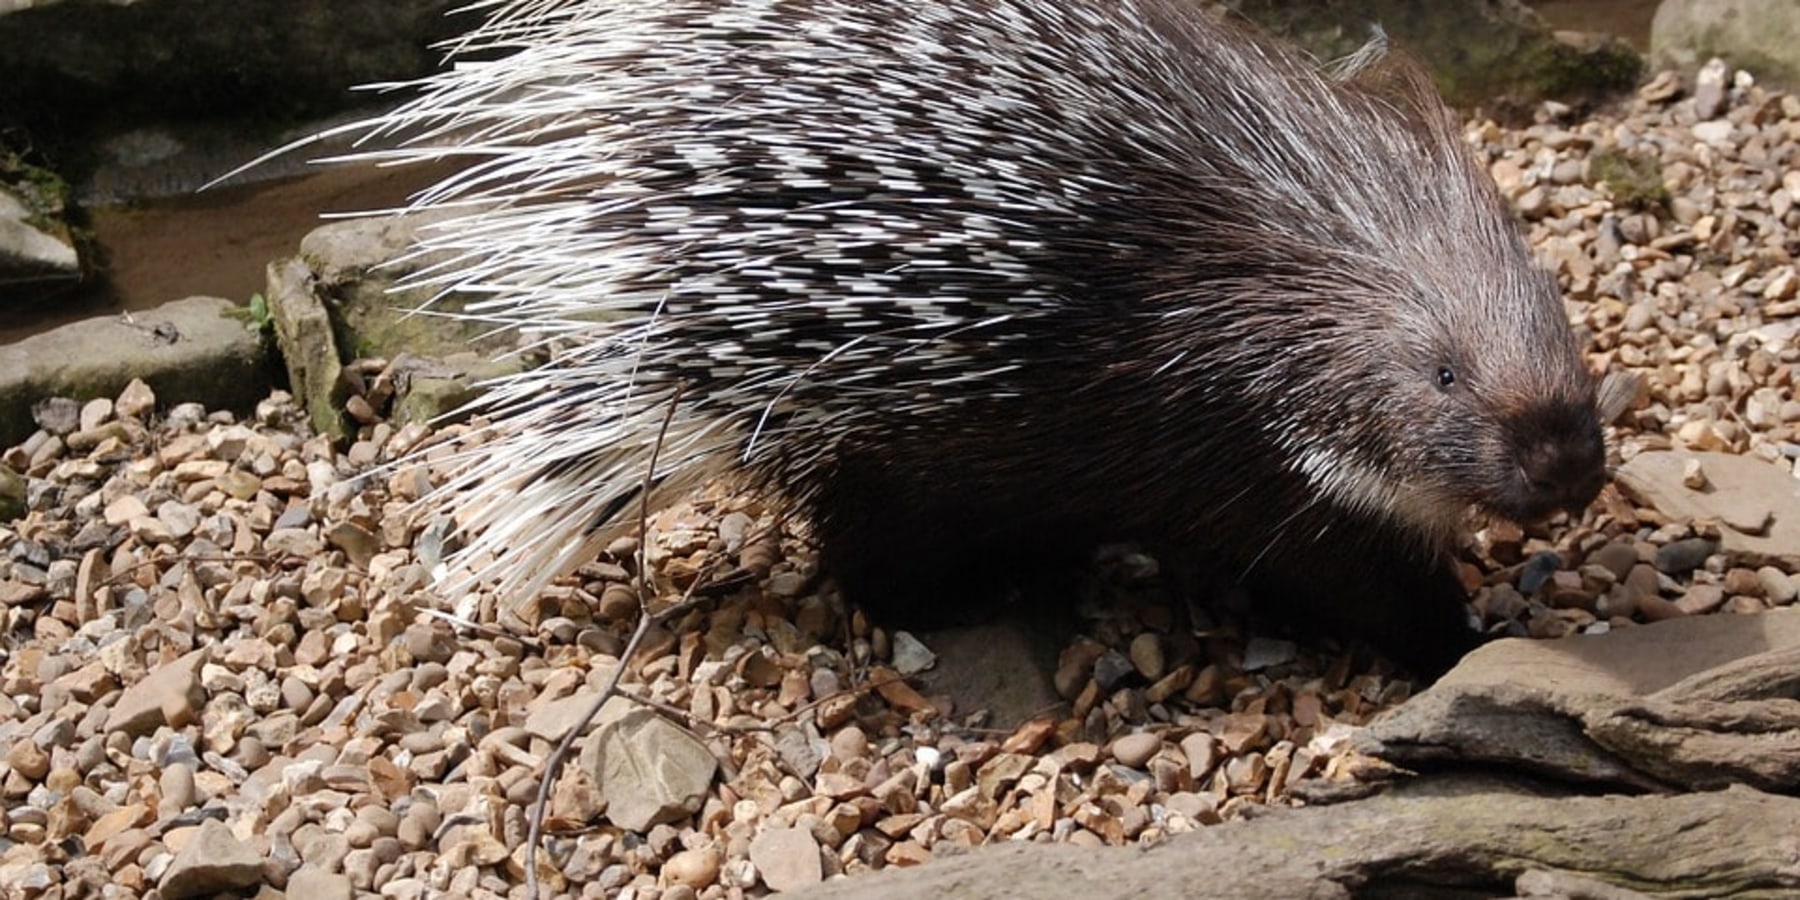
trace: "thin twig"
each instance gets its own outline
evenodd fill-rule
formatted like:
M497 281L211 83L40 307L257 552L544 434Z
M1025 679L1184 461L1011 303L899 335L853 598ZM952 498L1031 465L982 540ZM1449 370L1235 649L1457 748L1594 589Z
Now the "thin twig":
M94 587L102 587L120 584L124 578L142 569L181 562L199 563L204 562L217 562L228 563L248 561L269 564L277 564L296 557L291 554L274 555L264 554L226 554L222 555L177 555L161 557L144 560L111 573Z
M454 626L466 629L491 638L504 638L517 641L523 646L534 652L543 652L545 648L537 639L459 616L449 612L430 608L421 608L418 612L450 623Z
M679 384L671 397L647 466L640 495L640 514L638 520L638 591L640 607L639 621L621 654L619 663L609 675L600 693L576 724L569 729L546 762L531 814L526 853L526 883L528 900L537 900L539 895L537 877L537 850L541 837L550 792L574 742L582 735L603 706L616 692L619 682L646 634L652 625L687 605L683 601L657 615L652 615L647 608L647 524L649 516L649 500L659 454L681 396Z

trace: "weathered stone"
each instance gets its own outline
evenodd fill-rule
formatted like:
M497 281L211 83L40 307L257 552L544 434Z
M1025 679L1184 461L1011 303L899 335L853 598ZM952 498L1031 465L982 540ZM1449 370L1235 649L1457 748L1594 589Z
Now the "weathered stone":
M584 744L581 762L608 801L607 818L620 828L643 832L655 824L677 821L698 811L708 791L718 764L708 749L689 733L644 709L635 708L595 732Z
M350 878L343 874L326 871L311 865L303 865L289 876L286 888L287 896L301 900L352 900L357 893Z
M1640 788L1670 784L1708 791L1735 782L1774 789L1800 782L1800 713L1790 698L1795 671L1800 671L1800 610L1784 609L1748 616L1693 616L1608 633L1553 640L1504 639L1479 648L1431 688L1354 737L1364 752L1404 765L1443 764L1446 760L1556 774L1563 779Z
M1618 468L1615 481L1642 501L1674 519L1711 519L1721 521L1719 550L1732 556L1734 564L1753 566L1772 565L1787 571L1800 571L1800 482L1781 468L1752 456L1721 453L1698 453L1690 451L1650 451L1639 454ZM1686 486L1683 477L1684 467L1690 459L1702 462L1711 489L1698 492ZM1753 520L1769 523L1762 534L1749 534L1731 527L1729 523Z
M203 820L197 831L179 851L160 881L159 885L162 896L174 900L184 898L210 896L218 893L244 889L259 883L262 878L262 859L233 836L229 827L217 820L208 818Z
M1791 866L1792 835L1800 831L1800 800L1743 788L1696 794L1633 796L1562 796L1544 785L1519 787L1471 778L1446 778L1403 787L1366 801L1338 806L1317 806L1227 822L1143 847L1091 849L1012 841L912 867L890 857L888 871L828 882L806 891L807 900L935 900L939 898L1079 898L1148 896L1169 885L1204 886L1203 895L1230 897L1341 898L1353 895L1347 885L1374 884L1424 860L1457 859L1456 867L1503 885L1527 870L1577 871L1635 885L1648 894L1730 895L1752 882L1777 895L1800 891L1800 874ZM918 850L907 850L902 859L916 862Z
M523 727L532 734L552 742L561 741L568 731L580 723L599 695L598 690L584 690L544 704L529 714ZM589 728L597 728L621 718L635 706L629 699L618 696L610 698L589 724Z
M1119 737L1112 742L1110 749L1113 756L1120 764L1133 768L1142 768L1161 746L1160 735L1148 732L1137 732Z
M1800 22L1793 14L1793 6L1785 0L1662 0L1657 5L1650 33L1651 54L1661 64L1691 69L1711 57L1718 56L1754 67L1757 73L1791 85L1800 84Z
M749 856L767 886L777 892L789 891L819 883L822 879L819 845L810 832L798 828L768 827L757 834L749 843Z
M30 402L51 395L85 397L112 395L136 378L154 385L156 396L169 403L201 398L220 407L248 406L267 394L269 383L264 369L265 351L260 340L230 313L236 306L225 299L196 297L169 303L131 317L105 316L74 323L0 346L0 442L9 444L28 435L35 427L30 418ZM116 407L120 416L134 415L136 407L126 395Z
M710 885L717 879L722 861L722 856L716 847L707 846L697 849L682 850L671 856L664 864L662 870L663 876L671 882L699 889Z
M205 700L200 679L200 669L210 651L200 648L155 669L142 680L126 689L112 708L105 725L105 731L122 731L133 736L144 735L172 721L182 724L192 720Z

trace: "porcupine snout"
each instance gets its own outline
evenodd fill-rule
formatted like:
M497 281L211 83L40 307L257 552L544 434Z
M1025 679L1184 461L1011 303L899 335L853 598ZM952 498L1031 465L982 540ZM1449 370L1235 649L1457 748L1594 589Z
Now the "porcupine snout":
M1595 498L1605 482L1605 448L1597 412L1591 402L1549 401L1521 413L1512 424L1512 449L1517 470L1515 495L1503 498L1500 511L1516 521L1527 522L1542 520L1560 509L1577 514Z

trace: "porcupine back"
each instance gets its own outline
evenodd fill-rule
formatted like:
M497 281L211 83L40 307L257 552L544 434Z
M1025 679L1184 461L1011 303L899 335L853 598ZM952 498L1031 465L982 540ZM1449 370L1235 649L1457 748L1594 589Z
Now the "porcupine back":
M1343 579L1401 584L1377 597L1445 594L1443 555L1470 506L1520 519L1587 502L1598 483L1592 394L1558 298L1427 88L1402 70L1378 89L1324 78L1310 62L1211 21L1180 0L690 0L575 2L506 2L461 47L464 63L423 83L423 95L375 124L410 139L397 158L467 155L469 167L422 196L419 206L470 210L430 232L422 248L455 258L422 279L490 298L477 313L521 328L558 348L553 364L500 382L487 402L493 437L442 495L472 539L464 558L510 595L525 596L633 520L653 451L661 499L734 469L815 518L825 563L851 600L912 613L1004 584L1011 570L1115 538L1193 546L1232 573L1254 576L1342 556Z

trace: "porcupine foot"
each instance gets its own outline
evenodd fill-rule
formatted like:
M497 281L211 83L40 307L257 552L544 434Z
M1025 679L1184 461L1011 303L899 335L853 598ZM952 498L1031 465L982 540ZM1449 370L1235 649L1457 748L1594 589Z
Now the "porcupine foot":
M1304 632L1355 636L1420 679L1435 680L1453 667L1462 657L1483 642L1480 634L1471 627L1466 606L1468 596L1448 558L1428 566L1407 555L1372 556L1363 551L1354 568L1329 563L1311 567L1302 578L1259 578L1251 586L1258 613L1266 613L1276 621L1301 624Z
M875 623L890 628L927 630L982 624L1015 610L1047 618L1072 612L1082 569L1077 561L1086 559L1074 550L1065 556L1051 551L1039 553L1002 552L971 548L959 550L931 549L912 542L902 550L890 542L883 552L861 552L855 543L825 541L821 557L825 572L834 578L846 602L861 608Z

